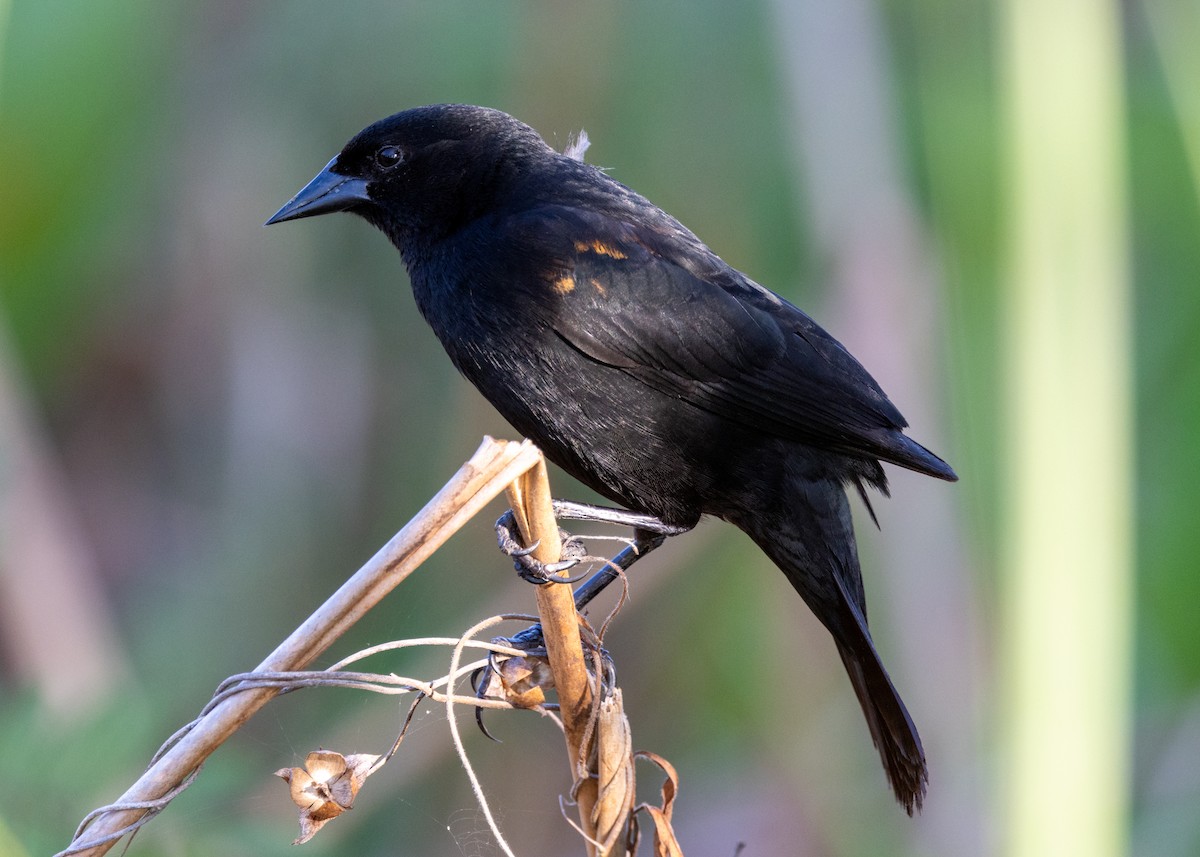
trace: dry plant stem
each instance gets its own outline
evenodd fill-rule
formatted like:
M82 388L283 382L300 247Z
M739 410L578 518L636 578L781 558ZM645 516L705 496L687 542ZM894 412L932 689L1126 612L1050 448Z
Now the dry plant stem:
M446 676L430 682L408 677L373 673L338 671L288 671L272 673L244 673L227 680L206 707L200 718L175 734L180 737L190 731L206 714L231 697L255 688L276 688L283 692L313 687L357 689L387 695L420 694L436 702L499 710L512 710L512 704L504 700L482 699L476 696L464 696L439 692L438 688L450 685L456 680L486 665L488 660L480 660L461 667L453 676ZM168 740L161 752L165 755L174 741Z
M473 456L419 513L254 670L258 672L277 672L301 669L319 655L520 474L541 461L540 453L531 443L500 442L487 437ZM265 687L232 696L208 712L184 737L153 764L116 803L131 804L159 800L198 768L213 751L280 690L276 687ZM79 853L94 857L105 854L127 829L145 815L147 809L133 808L105 813L78 834L64 854Z
M579 784L575 795L587 839L594 840L591 817L597 795L596 784L587 769L588 749L586 745L593 698L580 638L579 622L571 587L566 585L542 584L535 589L545 643L559 701L573 779ZM537 465L522 474L509 488L508 497L525 545L538 544L531 556L542 563L553 563L561 558L561 542L555 518L544 460L540 460ZM589 854L597 853L595 847L589 844Z

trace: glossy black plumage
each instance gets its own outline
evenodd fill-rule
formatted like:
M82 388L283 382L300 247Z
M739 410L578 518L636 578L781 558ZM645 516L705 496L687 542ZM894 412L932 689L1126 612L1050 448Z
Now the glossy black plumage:
M888 490L880 460L943 479L956 479L948 464L903 434L905 420L862 366L806 314L727 265L677 221L599 170L552 150L531 128L498 111L461 105L440 105L405 111L366 128L269 223L339 210L358 213L385 232L402 254L419 308L459 369L518 430L538 443L550 459L609 499L675 526L691 527L706 513L738 525L767 553L833 635L897 797L910 813L923 799L927 772L919 738L872 645L845 488Z

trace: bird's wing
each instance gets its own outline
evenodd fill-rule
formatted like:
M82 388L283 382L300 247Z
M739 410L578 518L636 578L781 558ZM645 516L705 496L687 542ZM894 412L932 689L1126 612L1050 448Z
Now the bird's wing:
M660 219L643 225L577 209L546 207L522 214L513 231L518 243L534 242L532 257L555 260L553 269L541 272L539 287L553 292L549 322L559 337L590 358L621 370L650 387L726 418L778 436L850 454L880 458L944 478L954 477L946 463L901 434L904 418L858 361L802 311L730 268L681 226L654 208Z

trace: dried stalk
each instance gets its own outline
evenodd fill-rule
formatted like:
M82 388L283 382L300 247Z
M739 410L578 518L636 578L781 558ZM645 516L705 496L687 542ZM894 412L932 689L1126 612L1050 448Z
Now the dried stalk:
M419 513L254 670L258 672L298 671L318 656L501 491L536 464L544 469L540 452L531 443L499 442L487 437L473 456ZM196 772L207 757L258 710L279 692L279 687L259 687L232 696L210 709L176 744L163 754L116 802L121 808L101 813L78 832L71 846L61 854L82 854L93 857L105 854L123 835L163 805L160 801Z
M566 585L544 584L535 589L545 643L559 701L572 774L577 785L575 796L590 855L596 855L593 811L597 797L597 784L589 769L593 693L585 663L581 642L578 616L571 587ZM544 460L540 460L535 466L521 474L509 489L508 496L520 533L526 545L537 544L531 556L544 564L556 562L561 558L561 539L552 508L550 490Z

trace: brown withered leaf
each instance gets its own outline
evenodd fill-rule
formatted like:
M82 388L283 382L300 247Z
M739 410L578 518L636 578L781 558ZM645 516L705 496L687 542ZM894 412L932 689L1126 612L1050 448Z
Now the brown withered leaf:
M352 808L355 797L379 756L370 754L357 754L345 755L332 751L318 750L308 754L304 768L297 767L280 769L274 773L289 783L291 799L300 810L301 835L292 844L301 844L312 838L325 823Z
M634 756L649 760L661 768L666 775L661 791L662 797L662 807L655 807L644 803L637 807L638 812L644 810L654 822L654 857L683 857L683 851L675 836L671 822L674 802L678 793L678 775L672 764L664 758L649 751L638 751Z
M597 724L596 763L598 794L592 813L593 828L595 839L604 844L599 853L609 854L617 840L623 833L635 798L635 778L630 725L624 713L621 691L615 688L612 693L601 701Z
M545 691L554 687L553 676L546 658L530 656L523 657L496 657L496 672L502 691L502 698L518 708L532 708L542 705L546 699Z

